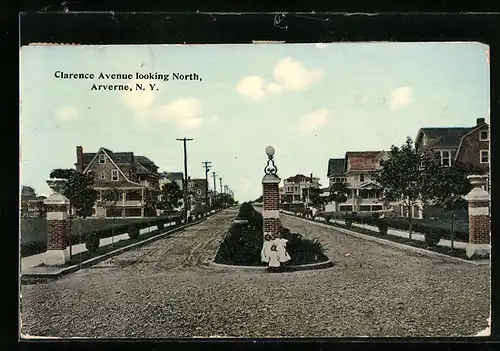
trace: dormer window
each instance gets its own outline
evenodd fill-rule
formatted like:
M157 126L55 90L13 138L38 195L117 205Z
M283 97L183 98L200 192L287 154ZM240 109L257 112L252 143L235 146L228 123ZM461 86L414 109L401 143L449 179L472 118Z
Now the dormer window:
M489 134L487 130L483 130L485 131L480 131L479 136L479 140L482 141L488 141L489 139L489 135L487 134Z
M106 155L104 154L100 154L99 157L99 164L105 164L106 162Z

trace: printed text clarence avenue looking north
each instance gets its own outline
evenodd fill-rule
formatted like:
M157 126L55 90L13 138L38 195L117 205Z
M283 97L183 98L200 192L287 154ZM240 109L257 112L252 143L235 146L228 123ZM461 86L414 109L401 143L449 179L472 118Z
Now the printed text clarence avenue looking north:
M87 80L99 79L100 80L146 80L158 80L166 82L179 80L182 81L197 81L201 82L202 78L196 73L174 73L168 74L153 72L155 73L143 73L139 72L131 73L109 73L101 72L97 74L91 73L69 73L62 71L54 71L54 77L58 79ZM135 84L92 84L89 90L158 90L155 84L138 82Z

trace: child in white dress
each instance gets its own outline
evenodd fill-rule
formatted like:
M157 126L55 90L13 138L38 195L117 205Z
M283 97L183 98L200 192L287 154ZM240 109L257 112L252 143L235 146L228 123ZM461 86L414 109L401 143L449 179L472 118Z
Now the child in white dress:
M278 271L280 266L279 253L278 253L276 245L272 245L270 251L269 256L268 267L269 271L273 272L277 272Z
M282 239L282 235L281 231L278 231L277 236L278 237L273 240L273 244L276 245L278 254L279 255L279 259L281 263L285 263L291 260L291 258L286 250L286 248L288 240L283 238Z
M261 261L264 263L268 263L269 261L269 256L271 249L272 243L271 236L268 234L266 234L264 238L264 241L263 246L261 252Z

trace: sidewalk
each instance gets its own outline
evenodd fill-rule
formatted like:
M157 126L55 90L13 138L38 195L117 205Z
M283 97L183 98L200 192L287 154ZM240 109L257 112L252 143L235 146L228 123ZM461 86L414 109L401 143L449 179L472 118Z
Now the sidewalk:
M21 272L40 265L43 263L44 253L34 255L21 258ZM104 246L124 240L129 239L127 232L123 234L119 235L102 239L100 239L100 247ZM87 251L84 243L71 246L72 251L72 255ZM140 230L140 234L148 233L157 229L157 226L154 226L146 228ZM175 222L170 222L172 223L165 224L165 230L167 230L170 226L175 225Z
M409 233L405 231L389 228L387 234L404 238L409 239ZM354 227L358 227L374 231L379 232L378 228L374 226L363 224L357 223L353 223L352 226ZM467 242L457 241L455 240L453 244L455 249L459 249L466 250L468 244ZM413 232L411 239L417 241L425 241L425 236L422 234L417 232ZM451 241L447 239L441 239L437 245L443 247L447 247L451 248ZM331 219L331 222L340 224L344 225L346 223L342 220ZM320 222L327 223L323 217L316 217L316 220ZM294 215L294 213L289 211L279 210L283 213L291 215Z

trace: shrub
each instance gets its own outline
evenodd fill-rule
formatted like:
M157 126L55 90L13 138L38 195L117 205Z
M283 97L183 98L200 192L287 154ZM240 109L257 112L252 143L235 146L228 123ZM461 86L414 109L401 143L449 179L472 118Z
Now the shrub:
M92 254L96 253L96 252L99 247L100 242L99 237L96 232L90 232L92 233L88 233L85 238L85 246L89 253L90 252Z
M128 231L128 235L130 239L136 239L138 238L140 234L140 230L138 226L134 225L130 225Z
M159 229L163 229L165 227L165 223L164 222L160 222L160 224L159 222L157 226L158 228Z
M429 230L424 234L425 242L430 246L437 246L437 245L441 239L442 235L437 231Z
M324 218L326 222L330 222L331 220L331 216L327 216L329 215L325 216Z
M328 259L324 254L324 250L320 241L316 238L311 240L304 238L301 234L295 233L290 233L289 230L285 230L283 236L284 238L288 240L287 247L287 251L291 258L290 264L294 265L307 264L324 261Z
M377 226L379 230L380 234L384 235L387 234L389 227L387 222L383 219L379 219Z

